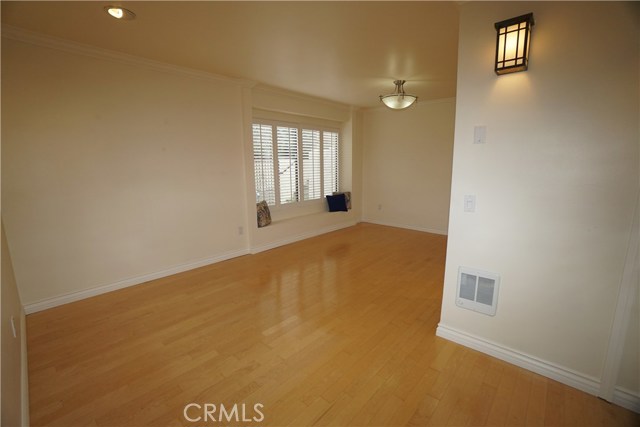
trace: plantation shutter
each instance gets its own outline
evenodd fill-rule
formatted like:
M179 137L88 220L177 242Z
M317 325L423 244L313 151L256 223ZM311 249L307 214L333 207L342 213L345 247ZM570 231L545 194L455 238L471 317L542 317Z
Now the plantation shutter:
M303 200L312 200L321 198L321 155L321 136L319 130L302 129L302 156L303 162L302 166L303 176Z
M298 150L298 129L293 127L277 126L276 131L279 182L280 196L280 204L285 204L299 201L299 197Z
M275 193L275 172L273 150L273 130L271 125L259 124L253 124L253 148L256 196L256 203L264 200L270 205L275 205L276 198Z
M338 162L339 156L339 140L337 132L327 131L323 131L323 143L324 185L324 194L329 195L338 190L339 186L339 166Z

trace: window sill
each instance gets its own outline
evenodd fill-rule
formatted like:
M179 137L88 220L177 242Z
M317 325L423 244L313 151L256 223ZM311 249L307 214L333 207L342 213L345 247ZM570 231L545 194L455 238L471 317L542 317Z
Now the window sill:
M282 227L292 226L296 228L303 224L313 223L318 221L325 222L324 218L339 218L342 220L348 220L351 216L351 210L347 211L331 212L327 210L323 210L318 212L314 212L283 218L272 219L272 223L264 227L257 228L258 232L270 233L263 230L276 230Z
M326 200L324 199L312 200L314 201L301 202L273 207L269 207L272 219L273 222L282 221L299 217L321 213L328 212Z

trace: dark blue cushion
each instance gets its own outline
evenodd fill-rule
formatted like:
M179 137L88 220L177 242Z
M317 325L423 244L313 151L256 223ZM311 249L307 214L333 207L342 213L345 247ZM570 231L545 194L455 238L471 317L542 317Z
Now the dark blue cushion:
M327 195L326 197L328 204L330 213L331 212L344 211L348 211L347 206L345 194L330 195Z

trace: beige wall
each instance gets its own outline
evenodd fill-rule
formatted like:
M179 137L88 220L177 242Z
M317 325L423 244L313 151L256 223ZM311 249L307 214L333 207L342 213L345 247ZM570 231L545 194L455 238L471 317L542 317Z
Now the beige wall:
M1 425L9 427L28 425L26 366L26 352L24 324L24 312L19 298L12 266L11 257L7 245L3 225L1 231L1 271L2 275L1 294L1 370L0 374L2 402L1 411ZM13 317L17 336L14 339L11 323Z
M6 228L20 294L28 310L37 310L250 252L265 249L356 223L360 215L360 203L349 214L324 212L324 204L313 212L276 213L277 223L265 229L256 230L250 125L254 107L280 114L296 112L307 117L338 122L344 134L342 147L346 158L341 167L345 185L358 184L361 178L353 176L353 147L358 147L355 112L346 106L264 87L251 88L250 83L212 76L82 46L37 39L32 43L3 37L2 120L2 199ZM355 201L362 199L356 189Z
M640 327L639 302L640 296L636 289L631 310L631 315L629 321L629 325L625 339L624 352L622 357L620 370L616 384L620 386L624 391L640 395Z
M245 237L238 234L238 227L245 223L242 151L241 90L239 86L223 82L181 76L3 39L2 118L2 201L9 244L13 254L16 277L25 305L54 296L103 285L243 249Z
M420 102L414 107L401 111L394 111L384 108L365 110L363 114L364 151L363 160L363 221L399 226L443 234L447 233L448 221L455 109L455 99Z
M628 244L639 175L638 90L638 6L630 3L562 3L542 2L466 3L461 9L457 103L449 236L441 326L543 363L586 384L600 381ZM530 71L501 76L494 75L495 22L532 11L536 21L532 40ZM479 314L454 305L458 266L473 267L502 275L496 317ZM487 144L472 145L474 125L487 125ZM463 213L463 197L467 194L477 195L476 213Z

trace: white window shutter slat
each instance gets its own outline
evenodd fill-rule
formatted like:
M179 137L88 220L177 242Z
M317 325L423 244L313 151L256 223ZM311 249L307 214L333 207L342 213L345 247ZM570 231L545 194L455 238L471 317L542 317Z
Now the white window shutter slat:
M253 124L253 149L256 196L256 203L264 200L270 205L275 205L275 179L274 166L272 126L261 124Z
M323 152L324 174L324 194L329 195L339 190L339 136L337 132L327 131L323 131Z
M298 148L298 129L293 127L277 126L276 134L277 142L278 166L280 197L280 204L284 204L293 203L299 201Z
M303 190L303 200L313 200L321 198L321 160L320 155L321 139L319 130L303 129L302 134Z

